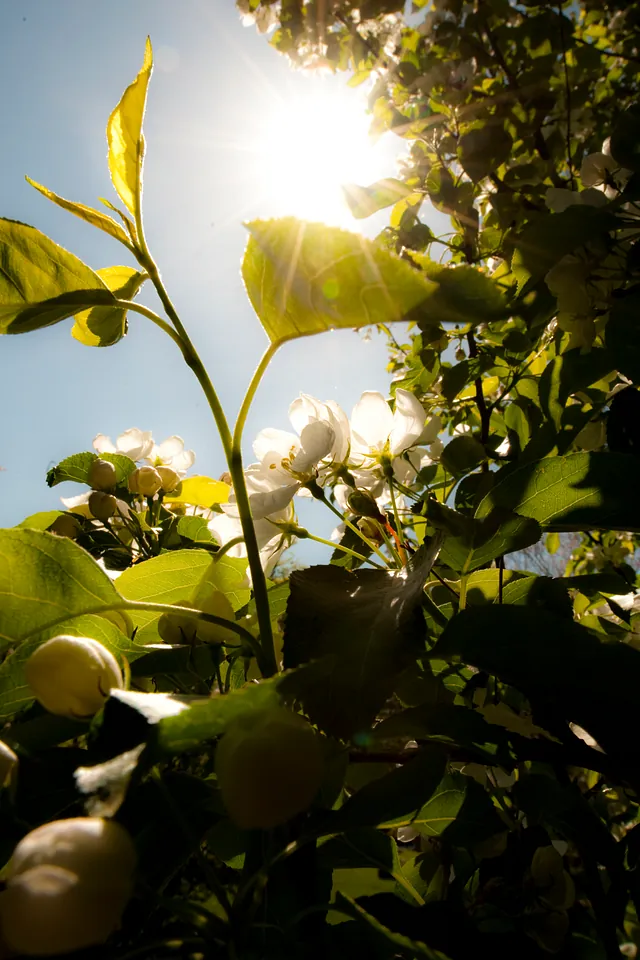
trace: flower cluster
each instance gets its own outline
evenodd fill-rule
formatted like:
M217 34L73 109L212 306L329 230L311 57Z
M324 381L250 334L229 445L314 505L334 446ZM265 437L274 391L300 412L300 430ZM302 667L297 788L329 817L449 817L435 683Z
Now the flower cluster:
M389 501L391 484L410 485L419 471L438 457L443 447L437 437L442 425L438 417L428 418L420 402L410 392L397 388L393 413L381 393L366 391L355 406L350 420L335 401L324 402L304 393L290 405L289 418L296 433L269 428L259 432L253 446L257 461L246 468L245 475L248 493L265 572L271 572L282 553L292 542L295 516L292 502L296 494L308 496L324 487L333 488L338 503L344 503L348 493L356 488L365 491L378 501L380 508ZM241 535L240 518L234 493L208 526L222 545ZM236 556L245 556L244 546L239 544L231 549Z

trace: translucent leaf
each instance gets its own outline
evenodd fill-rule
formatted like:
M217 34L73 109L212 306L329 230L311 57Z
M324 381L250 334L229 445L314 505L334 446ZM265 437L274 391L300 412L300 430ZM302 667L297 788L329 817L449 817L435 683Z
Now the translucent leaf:
M501 507L538 521L545 528L552 531L573 531L597 529L640 530L640 507L637 494L640 484L640 459L632 454L616 453L578 453L570 455L550 457L517 466L510 465L497 472L494 486L481 502L476 513L478 519L487 516L494 507Z
M48 326L75 314L85 307L112 303L113 296L99 276L88 266L33 227L16 221L0 218L0 333L18 334Z
M135 468L135 462L125 455L104 453L99 455L88 451L70 456L48 471L46 478L48 486L52 487L62 482L70 481L88 484L91 466L96 459L103 459L113 464L116 470L116 484L122 484Z
M120 101L110 116L107 125L108 159L111 176L115 188L127 208L135 217L139 216L142 185L142 173L145 144L142 127L146 104L147 90L153 64L151 43L147 37L143 65L135 80L127 87Z
M397 256L361 236L335 228L289 217L270 221L254 221L247 225L251 235L242 264L242 274L250 300L271 342L279 342L336 328L352 328L401 320L437 288L428 279Z
M109 346L118 342L127 333L127 311L114 307L96 307L75 315L75 323L71 332L75 339L88 346ZM133 300L144 282L147 278L147 274L126 266L115 266L96 270L98 274L108 288L120 300Z
M56 194L52 191L28 177L25 177L26 181L47 198L62 208L72 213L88 223L102 230L125 245L128 249L132 249L129 237L120 225L112 218L101 212L77 202L70 201Z
M384 208L392 205L411 194L412 190L403 182L393 178L385 178L365 188L356 184L348 184L343 187L345 198L352 214L357 219L364 219Z
M0 651L13 646L24 637L44 628L58 618L118 601L119 597L111 580L91 556L71 540L44 532L15 528L0 531Z
M25 665L32 652L42 643L54 636L63 634L94 639L107 648L121 664L123 655L129 663L144 655L145 649L133 642L113 624L103 617L93 616L84 616L63 623L28 639L6 658L0 666L0 720L5 721L19 711L29 706L34 700L31 690L25 679L24 670Z
M230 485L222 481L218 481L205 476L193 476L183 480L175 494L165 496L164 501L168 503L183 503L204 508L208 508L215 504L227 503L229 497Z

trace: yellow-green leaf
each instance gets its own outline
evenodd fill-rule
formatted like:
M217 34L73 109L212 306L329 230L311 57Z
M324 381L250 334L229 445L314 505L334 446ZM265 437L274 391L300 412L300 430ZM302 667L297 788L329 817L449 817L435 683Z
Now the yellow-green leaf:
M85 345L103 347L115 344L127 333L127 311L114 307L95 307L89 310L83 311L75 316L75 323L71 331L74 338ZM148 275L127 266L113 266L96 271L108 288L119 300L133 300Z
M242 265L242 273L250 300L271 342L279 342L336 328L353 328L401 320L437 289L437 285L396 255L362 236L324 225L288 217L275 220L250 222L248 228L251 234Z
M147 90L153 64L151 43L147 37L143 65L135 80L127 87L120 101L110 116L107 125L108 159L111 176L115 188L127 208L135 217L139 212L142 182L142 172L145 144L142 127L146 103Z
M122 227L112 218L105 214L90 207L65 199L27 176L25 180L43 195L62 208L75 215L86 222L102 230L125 245L128 249L132 249L130 239Z
M0 333L11 334L23 333L53 324L86 308L96 305L107 305L115 299L100 277L88 266L35 228L17 221L0 218Z
M176 494L164 498L166 503L182 503L207 508L214 504L227 503L229 496L230 486L226 483L204 476L194 476L183 480Z
M385 178L369 186L360 186L354 183L345 185L343 189L346 201L353 216L357 219L367 218L382 209L392 205L411 194L412 190L404 183L394 178ZM422 195L418 198L422 202Z

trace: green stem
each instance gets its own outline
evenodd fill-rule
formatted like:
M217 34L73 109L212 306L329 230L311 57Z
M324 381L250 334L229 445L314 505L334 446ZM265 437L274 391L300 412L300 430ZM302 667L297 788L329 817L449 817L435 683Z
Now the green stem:
M271 343L265 351L255 371L247 389L238 413L234 429L232 443L233 449L241 450L241 442L245 424L248 413L259 385L273 357L280 346L280 342Z
M464 610L466 606L467 590L467 584L468 576L463 574L460 580L459 606L459 610Z
M152 310L137 302L117 299L115 305L124 310L135 312L145 317L150 320L161 329L183 350L183 345L180 338L171 326Z
M393 514L398 537L398 541L400 541L402 530L395 494L392 478L389 478L388 483L392 505ZM401 565L406 567L407 560L405 551L398 542L397 549L397 554Z
M342 522L363 541L372 552L375 552L385 564L385 568L389 568L389 561L375 544L366 537L358 527L354 524L333 505L326 497L323 490L316 484L312 485L308 484L307 486L313 497L326 505L334 514Z
M238 536L228 541L217 550L214 556L214 561L217 562L234 547L245 542L243 536Z
M371 564L374 568L385 570L389 568L383 567L371 559L364 556L338 543L335 543L312 534L308 532L307 538L335 549L352 556L362 562Z
M23 642L33 636L52 629L63 623L83 616L102 615L108 611L120 611L129 612L143 611L181 616L193 619L199 619L223 627L236 634L250 647L260 667L262 659L262 650L260 645L249 631L238 622L201 611L191 607L143 601L134 601L123 599L109 603L105 603L73 613L68 613L40 626L21 638Z
M216 424L233 484L251 576L259 626L262 655L260 659L260 668L264 676L271 676L278 671L265 576L260 560L260 555L245 481L240 448L234 446L229 425L222 406L209 375L184 327L166 290L145 239L141 214L138 210L136 217L136 226L139 245L138 259L145 269L179 338L184 359L195 375L205 395ZM252 383L254 393L260 379L254 376Z

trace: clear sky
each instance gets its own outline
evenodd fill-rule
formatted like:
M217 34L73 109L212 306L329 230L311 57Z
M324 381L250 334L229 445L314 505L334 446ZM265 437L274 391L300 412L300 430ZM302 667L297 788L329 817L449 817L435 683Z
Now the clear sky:
M110 238L49 203L24 181L25 173L67 198L97 206L100 195L116 201L106 167L105 120L141 65L146 35L151 35L156 61L147 107L144 209L148 241L173 299L211 374L225 407L233 416L266 341L243 289L239 267L247 235L242 220L293 213L318 219L331 206L318 191L323 170L345 157L341 139L355 123L343 117L333 125L322 105L360 103L361 92L346 88L346 77L312 77L295 72L252 28L242 26L232 0L6 0L0 7L0 121L1 139L0 214L34 225L95 268L132 262L126 251ZM132 315L129 335L115 347L98 349L82 346L70 337L71 320L40 332L0 340L0 465L0 526L11 526L30 513L58 506L60 493L76 494L80 488L46 488L46 469L71 453L89 449L96 432L116 435L131 426L152 430L157 442L177 432L196 453L196 472L217 476L225 469L215 430L199 388L171 341L141 316ZM251 461L250 441L262 426L288 428L287 407L300 391L337 401L349 412L364 389L388 390L385 341L375 333L368 343L357 332L341 331L284 345L266 376L246 428L246 462ZM352 150L346 178L369 183L368 176L392 175L401 142L389 134L366 160ZM375 221L349 225L372 235L385 223L385 213ZM317 163L327 141L335 145L323 163ZM145 289L139 299L156 307L153 293Z

